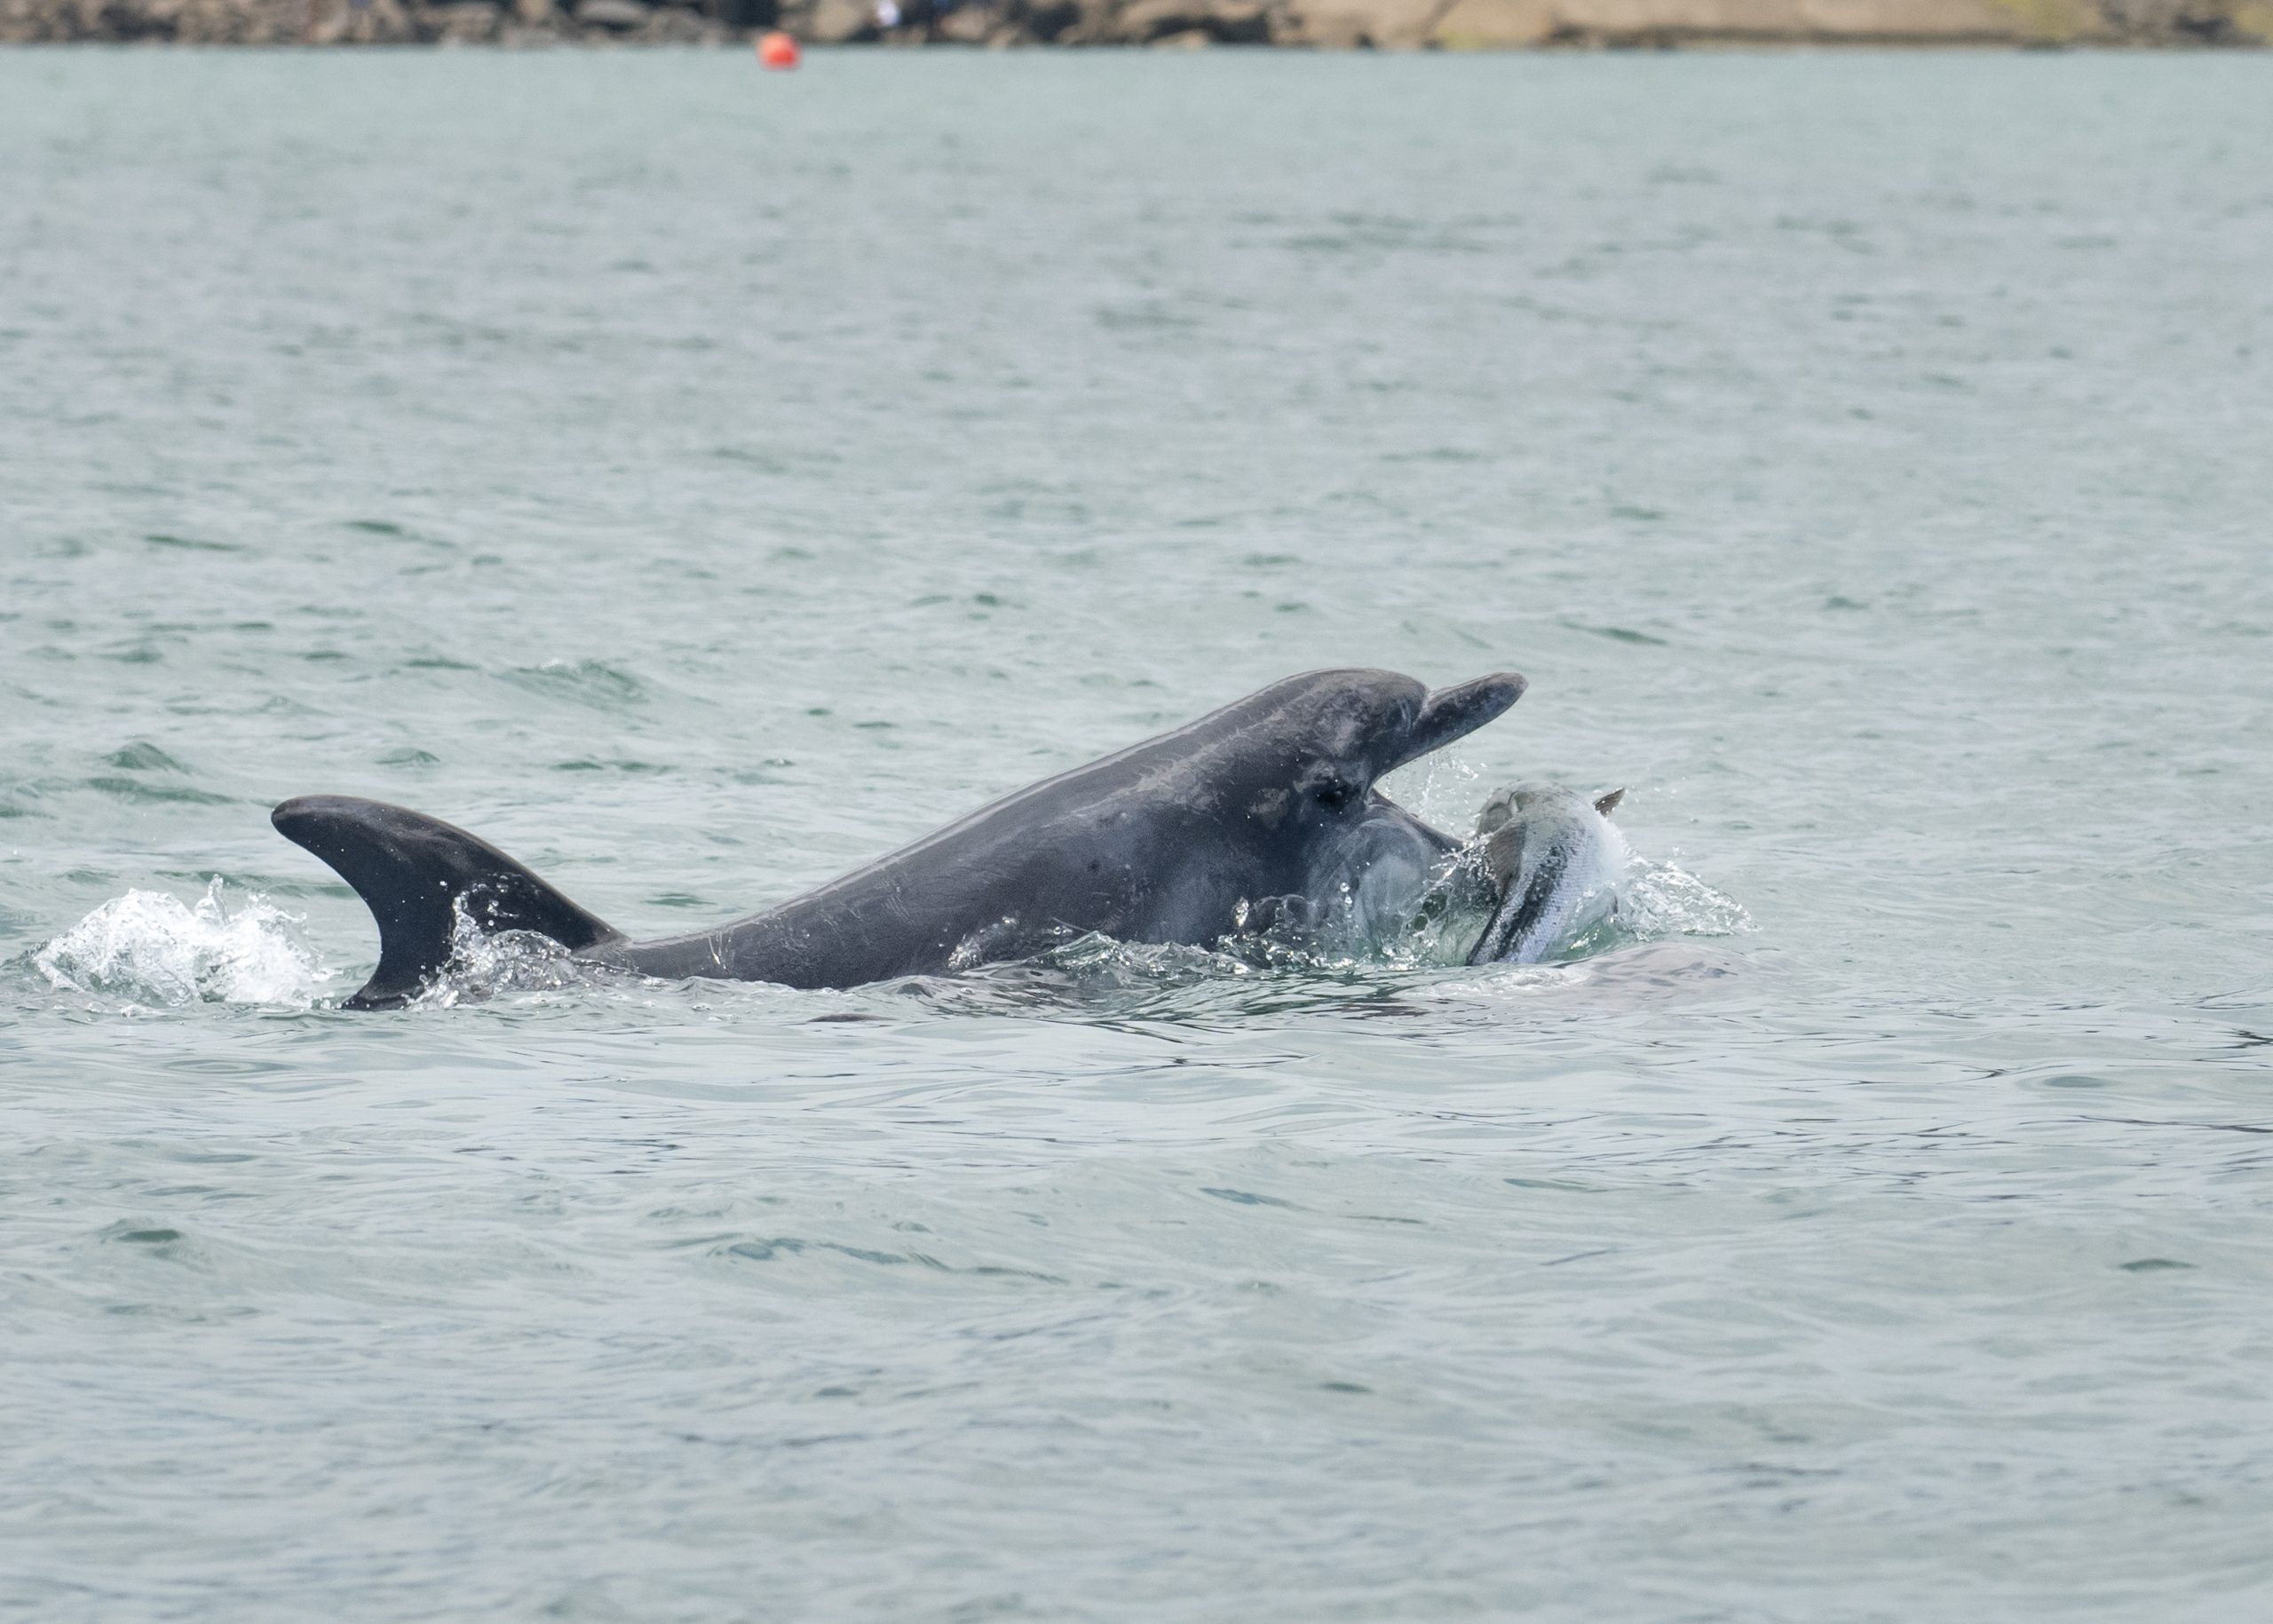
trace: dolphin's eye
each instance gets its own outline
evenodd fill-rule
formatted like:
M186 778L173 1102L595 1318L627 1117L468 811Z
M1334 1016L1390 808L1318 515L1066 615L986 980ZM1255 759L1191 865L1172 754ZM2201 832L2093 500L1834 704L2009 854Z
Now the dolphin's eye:
M1367 781L1362 772L1350 764L1328 758L1310 762L1297 773L1294 788L1303 799L1327 811L1336 811L1363 796Z

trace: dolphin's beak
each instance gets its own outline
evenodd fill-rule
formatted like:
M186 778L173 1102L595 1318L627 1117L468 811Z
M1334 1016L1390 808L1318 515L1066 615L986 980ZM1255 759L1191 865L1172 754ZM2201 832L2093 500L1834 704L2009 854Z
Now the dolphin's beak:
M1497 718L1517 702L1528 685L1521 675L1502 672L1430 693L1420 714L1394 758L1382 769L1384 772L1449 744Z

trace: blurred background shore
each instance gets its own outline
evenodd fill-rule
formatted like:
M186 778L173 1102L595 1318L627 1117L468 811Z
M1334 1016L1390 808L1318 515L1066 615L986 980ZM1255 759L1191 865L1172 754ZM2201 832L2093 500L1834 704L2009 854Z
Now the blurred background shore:
M1327 48L1477 50L1787 44L2206 47L2261 47L2273 43L2273 0L697 0L693 4L626 0L0 0L0 43L116 42L284 45L388 44L733 44L777 28L809 43L946 44L976 47L1046 44L1187 47L1232 44Z

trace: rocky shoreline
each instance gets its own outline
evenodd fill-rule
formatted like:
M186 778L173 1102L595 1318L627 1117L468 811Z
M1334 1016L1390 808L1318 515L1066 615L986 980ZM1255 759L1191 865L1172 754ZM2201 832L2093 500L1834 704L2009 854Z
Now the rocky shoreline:
M0 0L0 43L143 41L242 45L733 44L776 28L808 43L1141 46L1267 45L1342 49L1667 48L1691 45L2261 46L2273 44L2273 0L699 0L694 4L610 0Z

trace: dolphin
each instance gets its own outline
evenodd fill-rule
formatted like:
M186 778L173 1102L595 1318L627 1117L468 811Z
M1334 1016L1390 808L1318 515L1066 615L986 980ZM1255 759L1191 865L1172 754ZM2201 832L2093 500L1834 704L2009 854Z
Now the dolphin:
M1523 694L1525 678L1502 672L1433 692L1413 677L1374 669L1334 669L1288 677L1180 728L1018 791L859 869L765 911L702 931L637 942L573 902L510 857L465 831L420 812L351 796L305 796L275 807L273 827L331 867L369 906L381 936L377 968L344 1008L399 1008L434 985L455 955L461 930L535 932L586 962L666 978L711 978L835 988L1025 956L1066 936L1098 932L1129 942L1211 945L1287 899L1318 899L1362 881L1376 862L1424 865L1456 850L1458 844L1379 794L1378 778L1496 719Z

